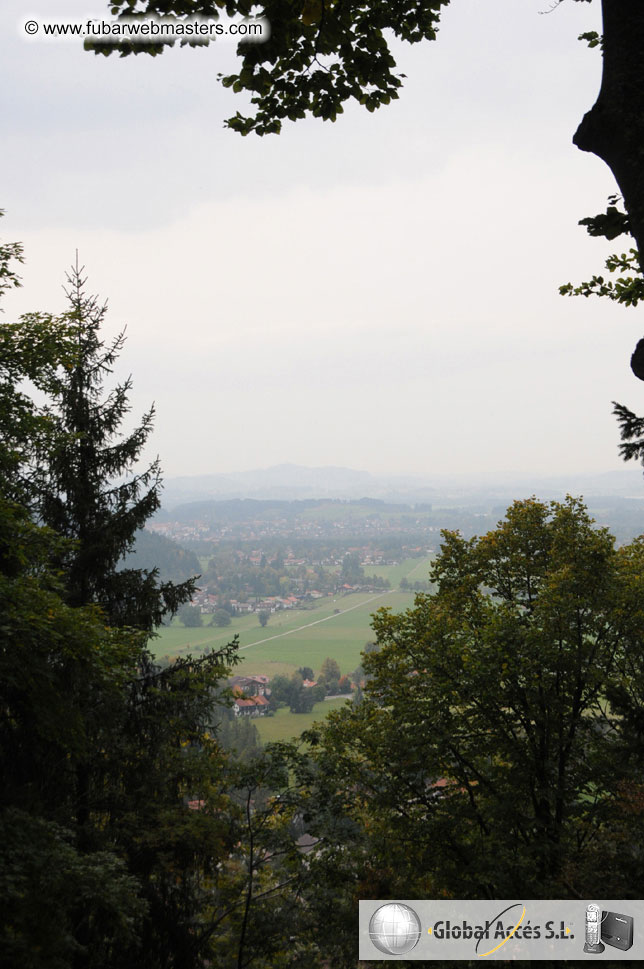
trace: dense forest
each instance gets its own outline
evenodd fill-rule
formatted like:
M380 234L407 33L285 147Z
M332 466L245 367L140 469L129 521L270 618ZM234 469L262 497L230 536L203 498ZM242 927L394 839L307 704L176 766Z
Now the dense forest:
M167 581L182 582L199 574L201 570L198 557L193 551L182 547L172 540L147 529L141 529L136 535L134 546L123 559L120 568L138 567L151 571L156 568L160 579Z

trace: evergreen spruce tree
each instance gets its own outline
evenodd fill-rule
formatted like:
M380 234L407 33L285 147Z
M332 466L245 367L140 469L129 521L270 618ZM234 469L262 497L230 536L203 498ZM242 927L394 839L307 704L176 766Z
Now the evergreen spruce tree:
M67 600L72 607L94 603L100 606L109 625L134 627L149 632L193 595L194 579L179 584L158 582L158 570L119 568L119 563L134 545L136 533L160 506L161 469L157 458L144 471L133 472L153 426L154 407L144 414L138 426L128 434L122 434L122 423L130 409L129 396L132 385L130 376L107 393L104 386L124 345L124 330L110 344L101 339L101 329L108 307L85 293L85 280L77 259L68 276L66 293L71 307L66 317L75 342L76 354L54 398L54 412L61 431L58 446L48 453L39 505L40 518L60 535L75 541L62 566L66 576Z

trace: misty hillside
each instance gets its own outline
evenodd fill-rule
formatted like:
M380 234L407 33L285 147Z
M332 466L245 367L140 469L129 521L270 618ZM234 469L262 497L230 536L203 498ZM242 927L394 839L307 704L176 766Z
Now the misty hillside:
M159 569L159 579L163 582L170 581L178 583L199 574L201 570L199 561L195 553L182 547L173 540L144 529L137 532L135 549L123 559L122 568L129 568L151 570L155 568Z
M533 494L543 499L561 499L567 494L590 496L612 496L637 499L644 498L644 480L641 469L635 467L604 473L581 473L545 476L532 473L516 474L491 473L418 475L375 474L342 467L311 468L293 464L283 464L272 467L241 472L189 476L166 479L162 498L164 512L177 506L198 501L252 499L267 501L282 501L328 499L358 500L366 497L394 503L427 503L445 507L502 504L507 505L515 499Z

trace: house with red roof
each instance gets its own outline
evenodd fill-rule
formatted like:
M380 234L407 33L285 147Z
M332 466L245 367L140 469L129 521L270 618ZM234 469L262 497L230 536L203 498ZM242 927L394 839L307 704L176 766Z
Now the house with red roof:
M269 708L269 700L264 696L259 695L250 697L236 696L232 708L235 716L262 716L266 714Z

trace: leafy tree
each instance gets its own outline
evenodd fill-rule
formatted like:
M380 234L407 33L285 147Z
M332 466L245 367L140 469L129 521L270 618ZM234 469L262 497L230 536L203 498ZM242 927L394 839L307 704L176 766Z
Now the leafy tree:
M107 347L99 335L107 308L85 294L83 272L76 263L67 278L70 310L65 319L74 347L74 359L51 390L53 401L51 412L61 433L43 456L44 479L37 507L43 522L72 542L60 564L65 574L68 602L73 606L97 603L111 624L130 626L151 631L168 612L172 613L193 594L194 582L189 580L178 585L157 582L157 570L119 568L120 560L134 547L136 533L159 506L160 471L158 459L142 472L132 471L152 429L153 408L145 414L139 426L125 436L119 432L129 406L130 377L107 393L103 388L124 343L123 332Z
M369 856L372 846L363 825L355 820L356 800L362 794L350 784L337 783L343 764L334 759L332 751L325 746L323 753L317 745L319 737L316 731L310 731L303 737L312 745L302 750L281 745L288 762L292 781L289 797L295 808L298 820L310 846L305 857L308 878L301 886L303 905L299 908L307 915L303 932L300 926L297 940L304 940L313 947L306 964L319 965L321 969L329 965L343 969L353 969L357 964L357 948L356 931L358 898L387 897L381 894L373 895L378 891L377 864L370 867Z
M104 627L91 609L72 609L63 602L60 585L49 564L60 552L61 541L50 530L33 525L24 509L0 497L0 610L4 618L0 653L0 768L3 779L0 796L0 829L3 847L0 863L0 942L5 963L66 969L75 961L80 966L91 946L95 967L108 966L113 951L137 947L136 926L147 912L139 883L128 869L116 844L92 837L87 802L89 764L93 764L99 786L106 782L102 764L106 740L114 726L114 709L120 705L125 680L134 675L140 644L134 637Z
M358 553L352 552L345 555L343 559L340 578L343 583L354 584L361 582L364 578L364 570L360 564L360 559Z
M74 844L73 832L57 824L15 808L10 808L0 814L0 833L3 845L3 860L0 866L0 897L3 903L0 930L4 964L58 969L69 966L83 954L74 933L79 897L83 899L86 912L91 914L98 930L91 939L93 966L109 966L114 951L136 940L136 924L145 914L145 906L138 894L139 885L127 872L121 860L112 852L79 853Z
M5 292L21 286L21 279L14 264L24 264L24 249L21 243L7 243L5 242L0 245L0 298L4 296ZM4 209L0 209L0 219L5 213Z
M117 721L118 729L108 735L100 771L90 762L88 823L94 837L116 845L127 860L128 871L136 877L149 914L137 927L136 945L121 949L116 965L137 965L145 969L184 965L194 967L202 965L218 922L213 923L212 898L225 876L219 866L235 850L229 823L233 809L225 780L226 758L209 729L216 692L234 659L235 644L195 660L188 657L160 670L146 653L139 658L137 676L127 684Z
M1 497L30 509L34 507L41 475L40 458L60 436L60 432L45 409L26 393L24 384L29 383L42 394L48 396L59 391L61 386L61 371L71 367L75 358L75 347L65 322L46 314L27 314L17 323L3 323L0 327L0 489ZM0 243L0 296L8 289L20 286L20 279L13 264L23 262L23 249L20 243Z
M270 615L267 611L260 611L258 614L259 623L261 627L265 627L269 621Z
M325 688L323 684L316 684L316 686L307 689L307 691L313 698L314 704L323 701L325 698L326 692Z
M307 680L312 681L314 678L314 671L308 665L303 667L299 667L297 671L301 676L303 680Z
M360 825L365 852L356 861L363 884L379 898L402 894L507 897L530 891L534 897L587 896L596 881L597 864L620 856L641 774L641 749L630 760L617 754L641 729L644 575L644 543L640 540L618 549L605 529L596 529L580 501L570 498L565 503L515 502L495 531L468 541L456 533L444 533L444 544L431 573L437 592L419 596L414 608L398 616L381 609L374 621L380 649L363 657L370 676L362 703L330 715L320 733L308 736L316 744L320 784L334 781L345 817ZM636 848L627 860L629 878L642 877L642 853ZM604 868L606 891L624 888L623 874ZM414 845L413 864L406 861L410 844Z
M324 689L318 687L308 688L303 686L303 678L300 671L296 671L290 679L279 674L271 680L271 694L269 699L270 709L275 710L282 706L288 705L291 713L305 713L311 711L316 702L324 698Z
M229 612L223 608L219 608L213 613L212 624L219 627L224 627L231 624L231 617Z
M275 570L279 571L284 568L284 553L282 549L278 549L275 554L272 560L272 565Z
M294 673L291 682L291 687L289 699L289 705L291 713L310 713L319 698L319 691L317 687L312 688L303 686L302 678L299 673Z
M199 607L185 602L183 605L179 607L177 614L180 620L186 628L196 628L201 627L203 621L201 611Z
M363 684L369 678L364 668L364 666L361 662L351 674L351 678L354 683ZM373 642L367 642L362 653L370 653L375 651L379 648L377 644Z
M304 692L303 679L299 672L292 673L289 683L288 696L288 701L291 712L303 712L301 703L305 701L301 698Z
M363 684L365 680L365 672L362 664L359 664L354 671L350 674L351 680L355 683L359 685Z
M339 665L333 658L327 657L322 664L318 681L327 684L333 681L338 682L341 676L341 673Z
M297 690L293 690L290 706L290 712L295 714L310 713L318 699L315 693L313 692L315 688L307 688L301 687Z
M263 750L258 730L252 719L247 716L235 717L231 710L223 709L222 716L217 728L217 739L224 749L233 753L236 757L246 762L257 755Z
M291 681L288 677L278 674L272 678L270 682L271 692L269 699L269 705L271 710L275 710L282 706L286 705L290 702L291 690Z
M308 801L306 757L289 744L270 744L262 757L231 765L228 778L238 810L233 820L236 851L229 861L225 889L215 896L216 907L226 913L230 928L212 939L211 955L212 965L264 969L299 965L322 969L326 963L315 941L311 937L308 898L314 898L317 890L309 856L302 853L296 840L301 831L301 815Z

